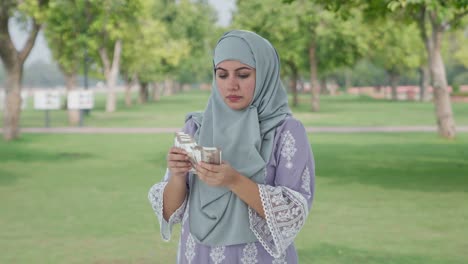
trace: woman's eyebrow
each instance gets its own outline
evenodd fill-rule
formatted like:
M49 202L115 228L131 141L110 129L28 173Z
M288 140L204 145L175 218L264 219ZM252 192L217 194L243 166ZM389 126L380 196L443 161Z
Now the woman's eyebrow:
M233 71L236 71L248 69L246 70L254 70L251 68L247 67L243 66L243 67L238 68ZM216 67L215 70L220 70L229 71L221 67Z

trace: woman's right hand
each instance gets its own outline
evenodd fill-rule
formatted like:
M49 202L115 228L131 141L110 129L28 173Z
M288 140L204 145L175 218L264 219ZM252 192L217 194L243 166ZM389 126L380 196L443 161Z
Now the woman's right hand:
M167 166L172 176L176 176L183 177L190 170L192 166L189 160L189 158L186 151L180 148L176 147L172 147L169 151L168 155L167 156Z

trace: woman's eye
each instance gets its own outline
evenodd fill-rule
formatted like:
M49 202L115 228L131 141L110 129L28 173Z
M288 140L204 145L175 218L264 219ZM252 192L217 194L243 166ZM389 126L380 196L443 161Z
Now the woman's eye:
M227 74L218 74L218 76L217 74L218 78L222 79L226 79L227 78Z
M238 77L244 79L248 78L250 75L251 74L239 74Z

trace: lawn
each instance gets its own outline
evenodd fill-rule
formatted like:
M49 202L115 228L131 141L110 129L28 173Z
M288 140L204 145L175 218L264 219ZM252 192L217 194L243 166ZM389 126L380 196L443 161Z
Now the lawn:
M310 112L310 95L300 95L300 106L292 108L293 114L307 126L387 126L410 125L428 125L435 126L434 105L430 102L415 102L376 100L371 98L350 95L330 96L321 96L321 112L314 113ZM209 93L195 90L170 96L163 96L159 102L152 102L145 105L135 105L129 108L124 105L123 94L119 94L117 113L108 113L104 112L105 100L104 94L96 94L96 101L95 106L90 115L85 117L84 126L107 127L178 127L182 126L185 114L192 111L201 111L205 108ZM44 127L45 112L32 109L32 99L30 98L29 107L21 113L21 127ZM453 109L457 125L468 125L468 103L453 103ZM51 127L60 127L67 126L67 113L63 110L50 111ZM0 126L4 122L0 119Z
M158 224L146 197L151 185L160 180L165 169L164 156L172 141L172 134L144 135L39 135L24 134L18 142L0 142L0 263L174 263L177 239L165 244L160 238ZM427 263L431 264L468 263L468 206L468 134L460 134L455 141L442 140L433 133L371 134L309 134L317 165L316 199L308 221L296 241L301 263ZM180 230L175 229L174 239Z

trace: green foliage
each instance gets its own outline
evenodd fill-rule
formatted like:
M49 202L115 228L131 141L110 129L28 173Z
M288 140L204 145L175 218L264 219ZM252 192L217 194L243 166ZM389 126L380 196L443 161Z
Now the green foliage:
M444 59L445 65L447 72L447 78L448 84L454 87L458 87L460 85L464 85L468 84L467 71L468 73L468 57L466 54L468 51L468 36L465 32L467 29L460 28L447 32L442 45L442 52Z
M123 41L128 33L138 26L138 18L142 11L143 7L142 0L103 0L88 0L87 5L87 15L89 19L88 27L86 30L86 35L89 40L87 43L90 51L90 55L96 63L97 68L102 74L104 65L98 53L100 48L104 48L109 56L109 60L113 61L113 57L115 44L118 40Z
M369 54L374 63L380 65L389 72L393 74L400 75L406 72L419 67L424 62L422 50L424 50L424 47L419 36L417 27L413 24L406 25L392 19L387 19L371 24L369 30L371 36L371 49L369 49Z
M22 1L11 1L14 2L18 2L18 7L17 11L20 11L19 15L23 17L25 21L27 18L23 16L26 16L32 18L38 23L41 24L45 22L47 18L47 14L48 4L49 0L26 0Z
M351 10L352 18L345 20L333 13L326 11L322 11L319 15L323 18L317 29L317 50L319 71L323 77L337 69L351 67L369 51L369 32L363 26L360 12L357 10Z
M304 9L303 12L308 12L309 16L312 16L319 20L315 29L311 31L312 35L311 37L315 38L317 45L318 67L319 73L323 76L337 69L349 67L353 66L364 54L368 49L368 33L364 29L359 10L347 11L353 14L346 20L332 12L325 9L314 7L312 4L308 9ZM312 22L312 27L316 22ZM313 11L315 8L315 14Z
M167 65L175 67L179 64L183 56L187 56L188 52L188 43L184 40L176 40L172 38L167 24L162 20L154 16L155 9L157 8L157 4L153 1L142 1L143 6L141 12L137 18L138 22L132 29L127 32L124 41L124 46L122 56L122 65L121 72L128 76L137 75L140 81L145 82L160 81L167 73Z
M218 37L214 26L216 17L213 8L204 1L152 1L144 0L142 11L137 19L138 25L129 30L125 38L125 45L122 58L123 62L122 72L127 76L137 75L141 81L146 82L159 81L165 78L174 78L183 83L191 83L207 79L211 71L211 51L214 45L214 38Z
M237 12L234 14L232 27L249 30L257 33L269 40L277 50L282 64L282 73L289 74L296 69L303 72L307 72L307 38L302 33L298 21L296 17L297 13L295 6L282 4L274 4L278 1L270 0L268 1L239 1L237 5Z
M468 19L465 19L466 27L459 30L454 31L450 34L448 39L450 39L446 46L453 45L451 46L456 45L450 51L448 55L453 55L454 60L458 63L462 65L467 69L468 69Z
M468 72L465 68L465 71L462 72L455 76L451 82L452 86L455 87L459 87L461 85L468 85Z
M68 74L77 73L84 59L85 49L88 45L89 39L86 33L89 21L87 14L86 0L64 1L57 0L50 2L45 30L45 35L49 44L49 47L52 52L54 58L58 63L63 71Z
M368 59L363 59L356 64L352 69L352 86L381 86L385 84L387 79L385 69L376 64Z
M337 69L354 65L367 49L366 38L359 26L360 16L358 10L349 10L353 15L353 19L345 20L312 1L296 1L290 4L283 3L279 4L275 1L239 1L234 19L234 25L254 31L269 39L278 50L281 59L288 64L292 62L303 72L308 72L308 51L311 41L315 41L317 48L318 70L321 75L325 76Z
M217 38L221 37L222 31L216 25L216 12L212 6L206 1L195 1L183 0L168 4L168 10L163 15L163 20L167 25L172 38L179 41L185 42L187 45L185 53L177 67L172 67L173 71L172 75L181 83L186 83L209 82L212 77L212 52L216 43Z
M390 0L388 4L389 9L393 12L398 12L400 8L407 14L413 15L418 12L421 8L425 8L432 13L436 23L445 27L450 25L453 28L460 26L460 21L463 16L467 14L468 10L468 2L464 0L396 0Z
M98 54L99 47L107 49L108 54L113 54L114 43L118 40L122 40L133 27L137 26L136 18L142 10L142 4L140 0L134 1L121 0L117 1L73 0L74 1L55 0L51 0L47 17L47 25L45 33L47 38L55 60L59 63L60 67L64 72L69 74L78 72L86 56L93 59L93 64L90 68L94 76L102 74L101 59Z

